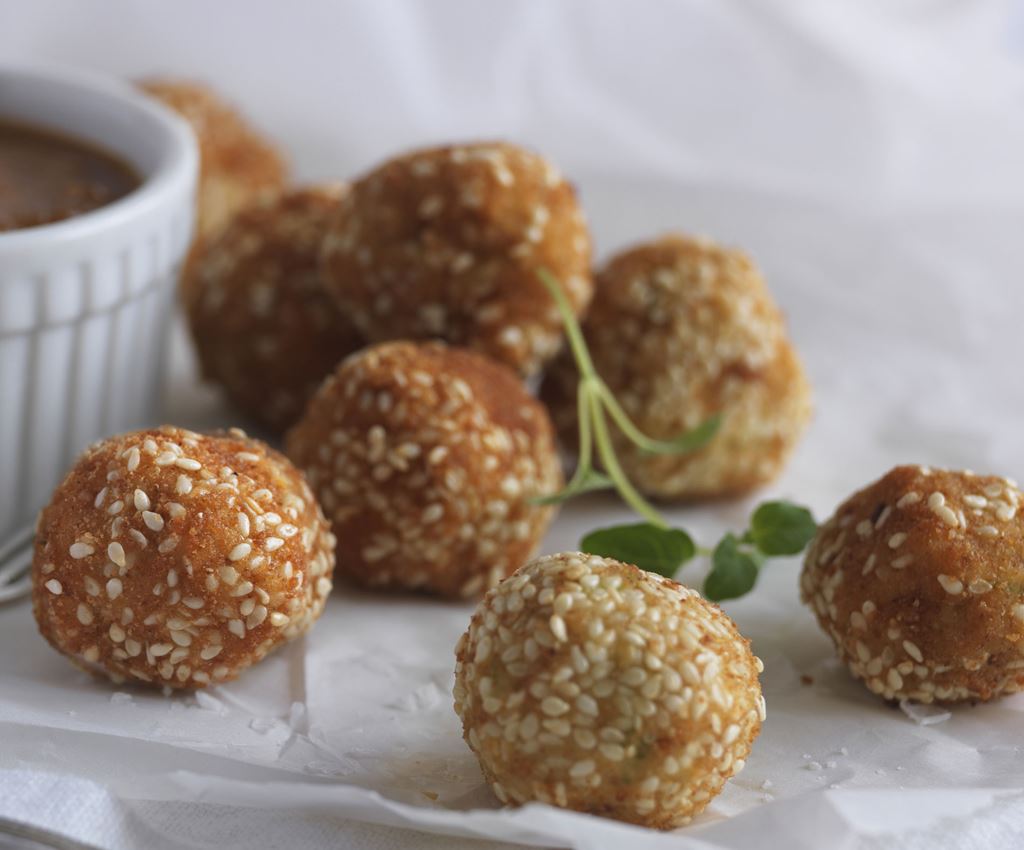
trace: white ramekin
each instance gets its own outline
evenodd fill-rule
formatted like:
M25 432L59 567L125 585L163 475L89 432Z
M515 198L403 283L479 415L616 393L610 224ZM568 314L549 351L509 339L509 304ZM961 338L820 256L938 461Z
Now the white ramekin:
M124 82L77 71L0 66L0 118L51 129L101 145L130 161L142 178L141 186L116 202L61 222L0 233L0 542L13 530L32 520L78 452L98 438L155 421L164 377L163 359L178 273L190 241L198 157L193 135L183 121Z

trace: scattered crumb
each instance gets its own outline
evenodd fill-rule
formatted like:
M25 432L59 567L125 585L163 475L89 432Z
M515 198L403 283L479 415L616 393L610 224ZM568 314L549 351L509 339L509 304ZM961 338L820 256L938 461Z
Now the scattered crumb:
M439 793L432 791L424 791L426 790L420 792L427 798L433 801L437 801L439 797Z
M800 678L801 684L808 686L813 685L814 681L813 677L804 673Z
M805 765L805 769L812 771L819 771L823 769L822 765L816 761L810 761Z
M133 698L129 694L122 692L116 692L111 695L110 700L111 704L116 705L128 705L133 704Z

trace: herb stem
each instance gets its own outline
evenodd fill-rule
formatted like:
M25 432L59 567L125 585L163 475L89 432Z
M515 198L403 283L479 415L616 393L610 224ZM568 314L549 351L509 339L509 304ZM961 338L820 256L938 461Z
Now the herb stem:
M590 381L586 379L580 382L577 393L577 404L579 428L579 448L576 468L571 479L564 489L565 493L572 493L582 486L592 468L592 454L593 450L591 420L591 399L593 395L593 389Z
M538 270L537 274L555 300L561 314L569 344L581 375L586 379L598 380L596 369L591 359L583 334L572 307L567 298L560 284L548 270L543 268Z
M668 528L668 524L660 515L640 494L633 486L619 464L609 433L600 398L591 396L591 413L597 450L602 464L622 497L631 507L655 526L662 529Z

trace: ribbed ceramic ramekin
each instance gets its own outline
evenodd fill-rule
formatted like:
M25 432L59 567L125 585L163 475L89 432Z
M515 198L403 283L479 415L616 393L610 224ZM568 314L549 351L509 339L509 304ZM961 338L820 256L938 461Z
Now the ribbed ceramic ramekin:
M181 120L125 83L86 73L0 66L0 118L52 130L101 145L134 165L143 183L123 198L94 211L52 224L0 233L0 544L11 531L31 521L78 452L98 438L155 421L165 372L163 360L179 268L187 250L192 227L197 155L193 134Z

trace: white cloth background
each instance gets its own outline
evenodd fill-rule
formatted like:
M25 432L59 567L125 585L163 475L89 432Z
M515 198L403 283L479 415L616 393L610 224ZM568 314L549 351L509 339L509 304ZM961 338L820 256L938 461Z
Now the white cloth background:
M548 153L578 183L602 256L638 239L681 227L744 246L758 260L787 316L816 388L817 418L791 466L770 492L800 499L824 517L840 499L896 462L913 461L1023 475L1020 323L1024 315L1024 11L1008 3L922 0L694 2L589 0L304 2L10 0L0 3L0 58L83 65L125 75L180 73L212 81L285 145L302 179L354 175L394 151L432 141L504 136ZM451 647L468 618L468 606L337 593L314 633L233 684L197 699L118 694L79 675L38 639L26 604L0 610L0 817L36 823L103 848L366 847L497 847L483 838L592 847L986 848L1016 846L1024 836L1024 775L1018 746L1024 699L956 710L946 723L919 727L848 679L796 595L797 562L772 564L755 595L726 607L764 659L769 719L746 768L695 827L669 837L549 809L496 812L450 710ZM214 392L196 386L187 345L178 337L166 419L187 425L231 422ZM583 529L628 515L609 498L595 497L566 510L544 545L547 552L573 546ZM744 520L750 502L671 512L705 542Z

